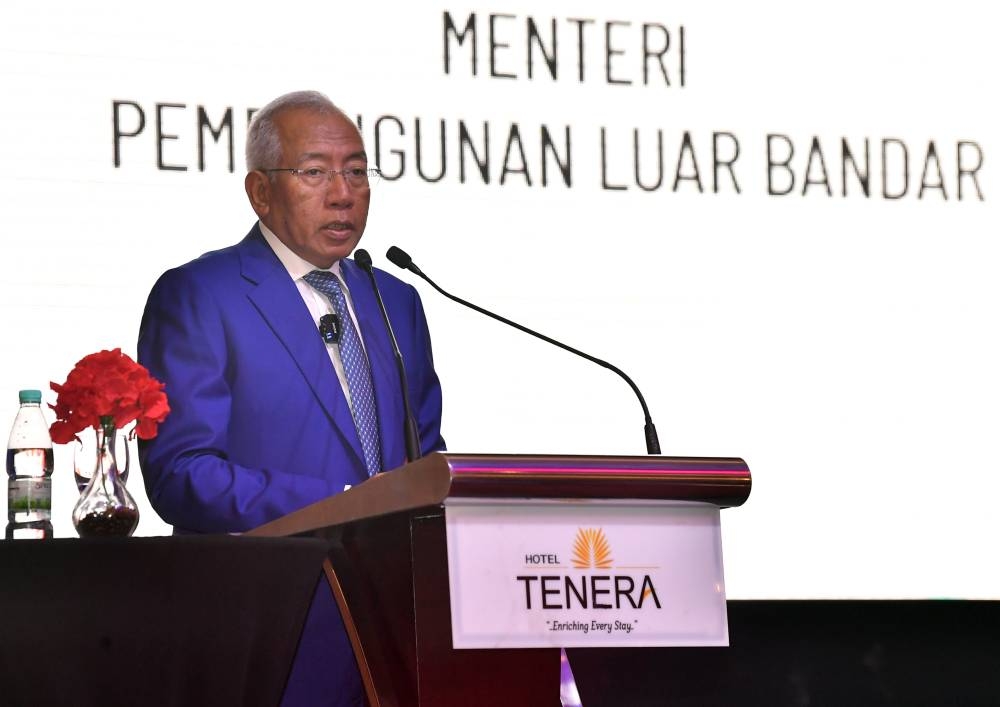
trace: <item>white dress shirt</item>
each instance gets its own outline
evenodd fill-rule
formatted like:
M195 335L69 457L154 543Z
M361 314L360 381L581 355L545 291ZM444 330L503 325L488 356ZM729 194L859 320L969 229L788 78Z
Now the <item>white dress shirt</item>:
M290 249L271 231L262 223L258 224L265 239L293 280L316 325L316 336L320 338L319 323L321 316L335 313L332 303L326 296L312 287L303 277L314 270L323 270L303 259ZM327 344L328 353L348 403L352 405L346 375L340 354L338 344ZM363 347L364 341L358 324L349 290L341 274L339 260L326 270L336 276L344 293L349 313Z

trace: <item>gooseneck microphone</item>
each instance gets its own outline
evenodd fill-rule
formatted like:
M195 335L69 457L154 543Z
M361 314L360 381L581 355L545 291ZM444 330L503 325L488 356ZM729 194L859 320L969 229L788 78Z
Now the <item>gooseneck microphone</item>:
M385 306L376 282L370 255L363 249L357 249L354 254L354 260L368 275L384 322L391 344L400 380L405 417L403 433L407 458L409 462L415 461L421 457L419 434L411 406L403 358L389 320Z
M419 276L445 297L487 316L579 356L614 372L627 382L635 394L642 408L645 420L645 437L647 453L651 455L661 454L656 430L644 398L635 383L622 371L614 365L578 350L460 298L445 291L420 270L409 255L397 247L393 246L388 249L386 256L392 263Z

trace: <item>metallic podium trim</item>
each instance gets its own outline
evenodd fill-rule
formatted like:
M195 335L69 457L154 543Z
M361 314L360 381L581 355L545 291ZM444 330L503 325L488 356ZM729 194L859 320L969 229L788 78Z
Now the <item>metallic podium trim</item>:
M403 467L377 475L346 491L332 496L249 531L247 535L284 536L319 531L330 526L392 513L441 504L448 498L474 498L675 500L711 503L723 508L738 506L747 501L751 488L751 475L743 459L645 456L500 455L433 453Z
M381 703L374 685L364 647L359 635L354 619L338 578L329 558L326 558L323 563L323 570L327 581L340 610L346 631L352 646L367 697L369 707L380 707Z

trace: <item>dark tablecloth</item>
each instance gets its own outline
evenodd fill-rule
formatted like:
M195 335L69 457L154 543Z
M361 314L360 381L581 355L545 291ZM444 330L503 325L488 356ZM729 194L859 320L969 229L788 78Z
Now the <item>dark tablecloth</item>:
M186 536L145 538L0 542L0 706L9 707L48 705L155 706L205 705L278 706L326 552L326 541L310 538L250 538L226 536Z

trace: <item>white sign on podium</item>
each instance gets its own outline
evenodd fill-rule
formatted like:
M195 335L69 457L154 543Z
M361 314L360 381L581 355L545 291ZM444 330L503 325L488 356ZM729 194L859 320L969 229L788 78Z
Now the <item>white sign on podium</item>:
M454 648L492 648L662 646L724 646L729 645L718 507L712 504L669 501L655 502L568 502L450 499L445 503L453 643Z

